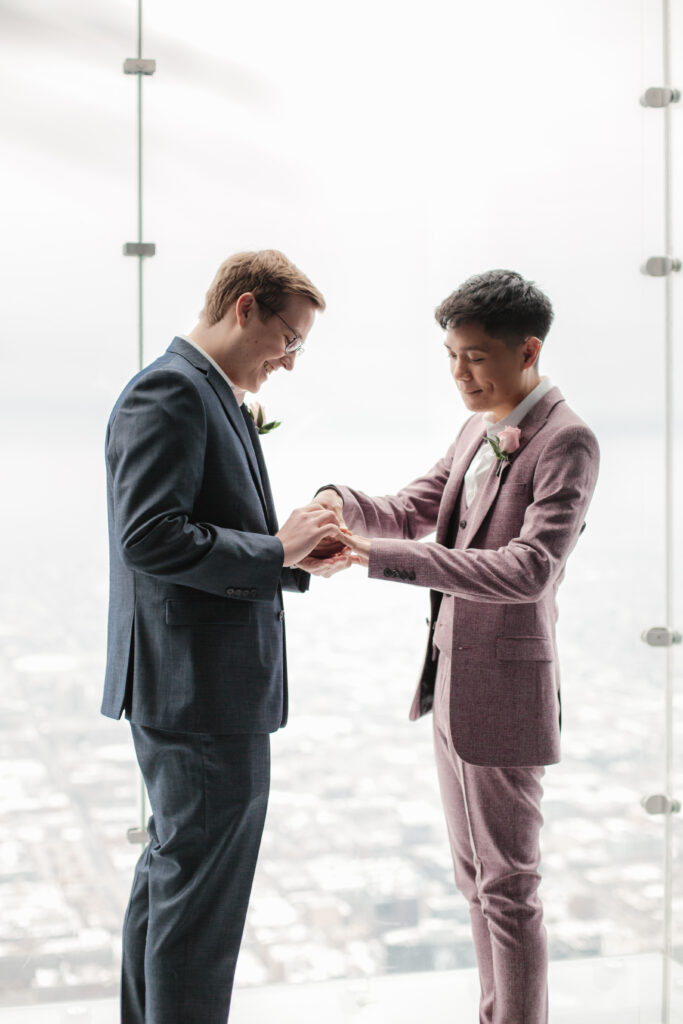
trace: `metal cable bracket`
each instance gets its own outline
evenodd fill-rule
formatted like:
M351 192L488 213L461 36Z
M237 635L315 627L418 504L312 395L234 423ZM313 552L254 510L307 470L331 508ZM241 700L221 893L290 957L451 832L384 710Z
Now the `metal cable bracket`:
M641 805L649 815L670 814L680 813L682 803L674 798L661 794L651 794L641 798Z
M126 833L127 839L130 844L135 844L146 845L149 840L149 835L146 829L142 827L132 827L127 829Z
M136 74L151 75L155 73L156 69L156 61L152 59L130 58L125 60L123 67L124 74Z
M640 99L641 106L655 108L661 108L680 101L681 94L680 90L662 87L650 87L645 92Z
M655 647L669 647L681 643L683 639L680 632L664 627L652 627L641 633L641 639L650 646Z
M641 272L646 275L656 277L665 277L674 272L680 272L682 264L680 259L667 256L654 256L649 258L641 268Z
M123 255L130 256L149 257L155 255L156 251L155 243L131 242L126 242L123 247Z

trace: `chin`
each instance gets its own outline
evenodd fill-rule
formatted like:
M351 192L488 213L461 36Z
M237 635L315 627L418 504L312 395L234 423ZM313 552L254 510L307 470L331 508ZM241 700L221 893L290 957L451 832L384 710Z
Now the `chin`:
M486 411L488 407L484 394L469 395L461 392L461 398L468 409L472 411Z

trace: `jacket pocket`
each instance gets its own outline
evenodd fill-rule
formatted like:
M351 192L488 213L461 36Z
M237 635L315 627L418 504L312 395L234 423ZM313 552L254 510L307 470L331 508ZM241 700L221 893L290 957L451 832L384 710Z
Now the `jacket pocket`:
M197 600L167 599L165 603L166 624L173 626L194 625L232 625L236 626L249 624L251 617L251 607L247 602L216 598L215 600Z
M496 641L496 656L498 660L509 661L552 661L556 658L553 641L548 637L519 636L517 637L499 637Z

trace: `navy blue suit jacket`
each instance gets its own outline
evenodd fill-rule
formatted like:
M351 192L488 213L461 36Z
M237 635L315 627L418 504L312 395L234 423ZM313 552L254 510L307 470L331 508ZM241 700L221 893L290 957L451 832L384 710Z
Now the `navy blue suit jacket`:
M273 500L258 435L249 416L240 409L228 384L201 352L176 337L165 354L130 380L113 409L107 430L106 449L110 558L110 596L106 674L102 713L117 719L124 711L134 724L167 730L221 734L272 732L287 722L287 694L282 589L306 591L311 577L298 570L285 569Z

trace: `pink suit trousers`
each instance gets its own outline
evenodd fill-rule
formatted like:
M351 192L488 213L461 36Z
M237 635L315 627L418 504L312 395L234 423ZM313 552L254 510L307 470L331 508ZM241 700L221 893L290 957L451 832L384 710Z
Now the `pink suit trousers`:
M468 902L481 988L479 1024L548 1024L547 941L538 889L539 881L542 780L543 766L503 767L479 766L462 761L454 747L450 727L450 659L441 651L437 671L433 716L435 755L441 797L445 813L457 887Z

